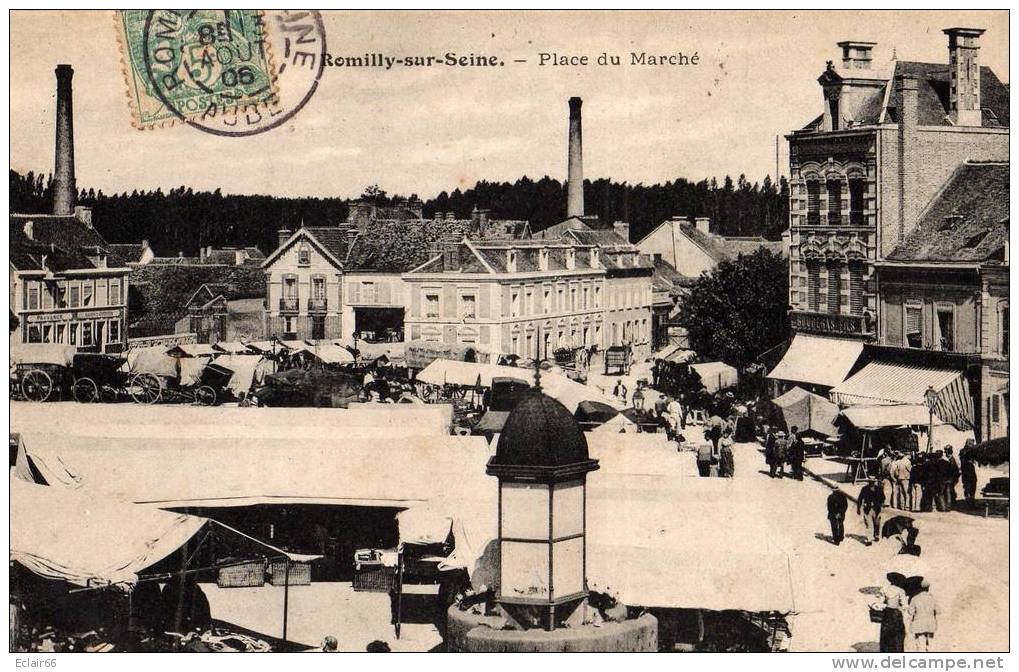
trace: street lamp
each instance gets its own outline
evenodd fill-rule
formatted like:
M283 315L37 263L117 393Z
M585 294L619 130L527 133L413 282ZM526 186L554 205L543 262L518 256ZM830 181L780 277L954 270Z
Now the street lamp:
M938 395L932 386L928 386L928 387L924 394L924 398L929 411L928 439L927 444L927 452L931 452L933 445L933 418L934 412L938 399Z
M536 373L536 384L508 417L498 443L496 455L489 460L486 473L499 478L499 520L500 579L497 600L507 618L520 628L537 627L552 631L588 596L586 577L586 474L598 468L598 460L590 459L586 439L571 413L559 402L541 393L540 374Z

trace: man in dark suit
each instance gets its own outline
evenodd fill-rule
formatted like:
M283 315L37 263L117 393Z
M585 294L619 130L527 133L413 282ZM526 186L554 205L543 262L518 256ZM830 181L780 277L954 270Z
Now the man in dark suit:
M885 502L885 495L882 486L874 479L869 479L867 483L862 489L857 500L857 513L862 515L864 519L865 530L873 530L873 542L880 541L881 521L881 512Z
M845 517L848 507L848 497L839 489L834 489L827 499L827 510L832 532L832 540L835 545L840 545L844 538L845 532L844 523Z

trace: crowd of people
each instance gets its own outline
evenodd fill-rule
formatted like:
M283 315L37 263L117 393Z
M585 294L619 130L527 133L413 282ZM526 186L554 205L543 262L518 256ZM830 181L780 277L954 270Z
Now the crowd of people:
M877 478L886 500L892 508L912 512L949 511L956 505L958 484L962 483L965 500L973 507L975 501L977 477L974 462L968 450L975 442L968 440L960 459L956 457L952 445L927 453L918 451L911 453L882 450L878 457Z
M799 480L803 480L803 465L806 453L806 448L802 437L797 426L792 426L788 436L781 429L769 428L765 438L765 457L771 478L782 478L786 476L785 467L790 466L790 477Z

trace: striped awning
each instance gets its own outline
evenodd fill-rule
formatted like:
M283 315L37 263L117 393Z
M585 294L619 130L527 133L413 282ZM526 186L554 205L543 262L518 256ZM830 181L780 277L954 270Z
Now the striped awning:
M870 362L853 376L833 388L830 393L831 400L842 407L858 405L918 405L926 407L925 392L932 387L937 397L934 409L935 415L959 428L971 428L973 423L974 409L967 380L961 371L883 362Z

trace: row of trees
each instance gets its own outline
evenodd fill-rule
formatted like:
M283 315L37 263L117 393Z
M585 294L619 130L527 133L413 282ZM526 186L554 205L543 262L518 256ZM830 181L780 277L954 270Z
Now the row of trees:
M293 198L252 195L225 195L218 189L210 193L182 186L168 190L136 191L108 195L93 189L81 189L79 203L93 208L93 224L110 242L139 242L146 239L160 255L195 254L199 246L257 246L266 252L274 249L278 228L295 228L302 222L318 226L346 221L348 207L345 198ZM715 179L693 182L683 179L650 186L615 182L607 179L584 182L587 213L608 221L629 221L633 240L639 240L656 225L674 215L711 217L717 232L729 235L759 235L776 240L787 225L788 185L784 179L776 186L768 176L760 183L750 183L742 174L735 182L727 175L720 185ZM423 203L426 218L438 212L454 212L459 218L468 218L475 207L491 209L493 217L529 220L536 231L565 219L566 184L547 176L535 181L525 176L512 183L480 182L468 189L441 193ZM10 209L15 212L49 212L52 206L51 177L29 172L25 176L10 170ZM384 203L396 199L373 185L363 195Z

